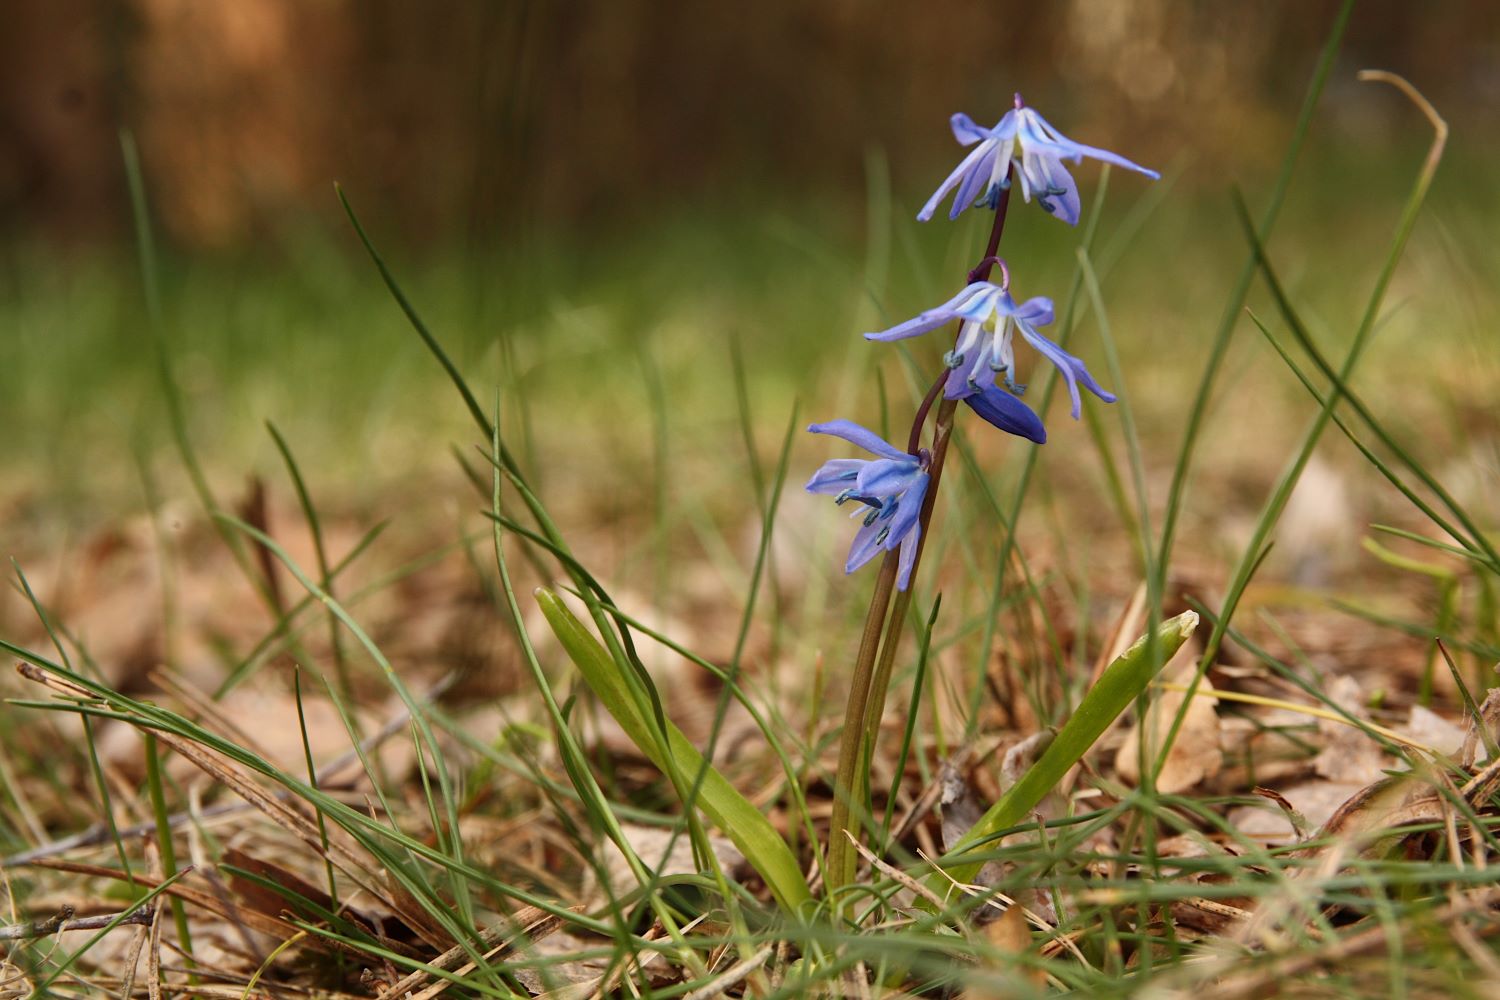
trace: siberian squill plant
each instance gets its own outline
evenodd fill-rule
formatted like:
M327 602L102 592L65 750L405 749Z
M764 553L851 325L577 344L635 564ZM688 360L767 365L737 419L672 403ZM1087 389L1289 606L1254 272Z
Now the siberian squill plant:
M994 212L988 243L961 290L949 300L887 330L864 334L868 340L885 342L920 336L957 323L953 345L913 418L904 451L857 424L843 419L810 426L810 432L837 436L874 455L875 459L835 458L819 469L805 486L809 492L830 495L860 521L845 566L850 573L884 553L861 639L844 719L825 874L831 892L854 881L857 859L850 837L858 838L863 824L850 819L868 797L867 758L882 716L894 655L931 519L960 401L997 430L1040 446L1048 440L1041 418L1020 398L1026 388L1016 381L1015 334L1056 367L1067 385L1074 420L1081 414L1080 386L1107 403L1116 399L1091 376L1084 362L1038 331L1054 320L1053 300L1041 295L1018 302L1011 289L1013 267L997 256L1013 191L1019 186L1024 200L1072 226L1078 222L1081 207L1076 183L1063 162L1088 157L1133 170L1155 179L1160 175L1118 155L1069 140L1017 96L1014 105L992 129L984 129L962 112L951 117L952 132L960 144L974 147L925 204L916 218L928 222L944 198L952 194L951 220L970 207ZM923 433L936 405L929 445L923 445Z
M635 744L670 780L682 801L688 836L710 866L714 854L696 817L700 813L731 840L760 875L784 912L800 922L817 913L845 917L858 861L855 846L868 812L869 760L885 702L901 626L908 612L960 403L998 431L1039 446L1048 440L1041 417L1023 401L1016 360L1017 339L1054 365L1070 392L1072 416L1080 416L1084 390L1107 403L1115 397L1095 380L1084 363L1043 332L1054 322L1054 302L1045 296L1022 297L1012 290L1012 278L1022 272L997 257L1011 196L1018 185L1024 199L1071 226L1080 217L1077 186L1063 163L1090 157L1158 176L1107 151L1072 142L1017 99L1015 107L987 132L961 114L951 120L957 140L974 147L918 216L925 220L944 197L954 194L954 215L977 206L994 213L987 245L961 287L939 305L887 330L865 334L872 342L921 337L954 323L954 340L913 418L903 446L847 419L829 419L808 429L860 449L825 463L806 484L807 491L829 497L856 522L845 566L847 573L878 561L880 566L855 663L842 733L831 823L824 847L807 866L759 807L735 788L702 752L668 719L615 607L594 578L582 571L553 532L545 541L558 551L604 642L551 589L536 592L542 611L587 684ZM1152 676L1191 633L1197 620L1191 611L1155 630L1120 656L1094 681L1048 748L937 864L943 871L929 873L928 902L955 880L971 879L979 867L971 852L1023 820L1123 710L1145 691ZM765 722L757 714L797 796L803 776L779 747ZM549 701L560 741L570 738L562 710ZM820 905L807 871L819 868L827 891ZM507 460L494 425L480 422L502 460ZM632 850L619 830L610 833L627 858ZM495 503L497 525L518 530ZM804 808L810 841L817 835ZM577 774L589 773L577 752Z

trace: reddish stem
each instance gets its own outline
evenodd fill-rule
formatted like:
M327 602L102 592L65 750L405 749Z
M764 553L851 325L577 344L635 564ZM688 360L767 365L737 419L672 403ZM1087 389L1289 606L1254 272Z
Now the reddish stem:
M926 394L917 411L910 432L908 442L908 453L914 456L920 455L920 439L921 431L933 404L946 383L949 373L946 368L939 375Z

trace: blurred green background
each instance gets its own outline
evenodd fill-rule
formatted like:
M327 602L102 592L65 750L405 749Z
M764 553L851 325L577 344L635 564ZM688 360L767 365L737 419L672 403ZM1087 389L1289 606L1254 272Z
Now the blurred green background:
M443 446L470 438L465 415L363 257L332 190L340 182L419 307L480 388L501 387L510 424L548 456L543 474L638 484L651 449L653 391L666 401L673 460L710 462L737 433L729 343L738 342L766 448L798 399L805 419L878 418L877 369L896 412L910 382L896 352L866 349L857 337L951 295L982 239L978 222L915 224L915 210L961 155L945 124L956 109L993 122L1018 90L1066 133L1164 171L1160 185L1116 174L1100 232L1105 291L1148 456L1169 466L1212 331L1244 254L1229 195L1238 184L1258 213L1336 4L1132 2L721 5L623 0L608 3L60 0L11 7L0 43L0 420L6 428L9 484L0 494L11 527L89 518L112 503L140 504L143 466L175 488L120 152L121 129L137 140L162 260L163 336L207 465L230 484L278 464L261 422L275 419L334 492L357 504L368 495L420 496L434 477L458 475ZM1447 156L1361 382L1404 430L1464 458L1491 444L1489 411L1500 368L1493 341L1500 189L1492 165L1500 148L1500 18L1493 3L1387 3L1358 6L1272 249L1293 291L1333 346L1347 338L1430 135L1426 122L1392 89L1355 83L1359 68L1382 67L1410 77L1454 127ZM1216 407L1205 463L1232 502L1276 469L1309 406L1301 389L1245 323ZM1078 234L1033 210L1017 214L1006 242L1019 293L1064 296ZM1102 372L1101 346L1086 323L1073 348ZM1085 439L1053 410L1054 442ZM1099 169L1077 170L1086 203L1098 190ZM924 365L942 351L936 343L915 347Z

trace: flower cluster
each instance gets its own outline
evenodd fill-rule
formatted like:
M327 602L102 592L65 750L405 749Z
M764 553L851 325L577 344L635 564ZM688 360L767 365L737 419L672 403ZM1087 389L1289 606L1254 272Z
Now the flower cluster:
M852 516L862 518L846 562L846 572L853 572L881 551L898 553L896 586L905 591L919 553L934 456L916 445L930 403L940 387L946 400L961 400L987 422L1005 432L1042 445L1047 435L1040 417L1018 398L1026 388L1015 381L1014 332L1057 368L1069 390L1073 419L1081 415L1080 385L1106 403L1117 398L1096 382L1082 361L1036 330L1054 321L1053 301L1040 295L1018 304L1009 291L1009 269L1000 261L1001 283L984 280L995 258L986 258L963 290L943 304L882 332L864 334L868 340L887 342L918 336L953 322L959 325L954 347L944 356L945 370L913 422L910 450L901 451L865 428L844 419L810 426L809 432L837 436L875 455L876 459L835 459L822 466L805 487L811 493L834 496L836 504L856 503ZM975 146L924 205L917 219L928 221L944 198L953 193L952 219L973 205L1002 211L1013 182L1018 180L1025 201L1072 225L1078 222L1080 203L1076 183L1061 161L1080 162L1085 156L1134 170L1156 180L1159 174L1105 150L1076 143L1061 134L1016 95L1015 105L992 129L984 130L965 114L954 114L950 124L959 143ZM1003 214L997 216L992 243L998 240ZM935 445L940 457L946 441Z

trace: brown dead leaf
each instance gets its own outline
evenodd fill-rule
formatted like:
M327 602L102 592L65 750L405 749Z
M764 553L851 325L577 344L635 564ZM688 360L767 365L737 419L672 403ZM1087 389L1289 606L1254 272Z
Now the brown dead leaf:
M1177 924L1210 934L1222 934L1229 928L1247 919L1254 912L1255 900L1249 897L1236 896L1227 898L1191 897L1175 901L1169 906L1172 917ZM1230 883L1230 877L1221 873L1198 873L1189 878L1192 883L1205 886L1220 886Z
M254 857L234 847L227 847L220 862L232 870L227 872L230 887L248 907L269 917L280 919L283 913L291 912L303 918L317 919L316 910L330 911L335 907L329 895L283 867ZM269 883L280 888L279 892L262 883ZM314 908L303 906L299 901L310 903Z
M982 961L986 971L993 973L991 982L971 985L962 995L965 1000L1009 1000L1013 997L1031 995L1045 984L1046 976L1045 970L1035 965L1014 960L1030 949L1032 938L1020 906L1012 905L997 919L986 924L983 929L984 937L993 951L982 955ZM994 980L1019 979L1020 988L1015 990L995 985Z
M1316 453L1307 464L1288 501L1277 527L1277 544L1273 558L1279 563L1290 564L1292 578L1302 586L1314 587L1326 584L1335 571L1357 551L1358 532L1355 527L1369 520L1355 506L1343 473Z
M1363 788L1338 807L1317 834L1316 840L1335 839L1344 843L1354 843L1357 849L1406 825L1441 821L1443 802L1435 788L1409 774L1395 777L1386 777ZM1315 854L1321 849L1313 848L1307 854Z
M1215 689L1205 675L1198 685L1198 694L1188 706L1183 721L1156 781L1157 789L1166 795L1183 792L1216 775L1222 766L1223 756L1220 722L1211 695ZM1187 696L1184 690L1160 690L1147 711L1144 722L1131 726L1116 754L1115 767L1122 779L1132 784L1140 780L1141 732L1150 733L1148 748L1154 755L1167 738ZM1163 680L1180 685L1190 684L1202 651L1200 642L1190 641L1182 646L1161 672Z
M684 831L673 838L673 830L623 823L621 828L630 847L648 870L656 872L660 877L699 873L700 869L695 860L691 841ZM604 854L605 874L609 881L609 895L598 885L590 886L584 895L600 903L607 898L624 895L638 888L637 879L623 854L613 841L605 841L601 848ZM710 835L709 840L720 865L726 875L732 877L735 870L745 864L744 857L727 838Z
M1318 729L1324 748L1314 761L1314 769L1319 776L1339 783L1363 786L1379 781L1390 761L1383 748L1361 730L1345 721L1319 718ZM1326 685L1325 694L1329 702L1356 719L1369 721L1368 696L1352 677L1345 675L1334 678Z
M1464 743L1465 733L1462 728L1440 715L1421 705L1412 705L1407 725L1401 728L1401 733L1416 742L1451 756L1457 755Z
M1050 731L1043 731L1034 734L1007 749L1002 758L1000 777L1002 791L1012 788L1050 746L1056 734Z
M25 863L25 867L65 872L88 877L130 882L135 885L150 889L156 888L164 879L140 873L125 874L118 869L98 865L54 859L39 859ZM177 882L167 888L164 893L228 919L230 911L212 894ZM283 922L252 914L255 929L272 935L293 933L295 928Z
M944 760L939 772L942 843L945 849L950 849L978 822L986 808L959 765L959 757ZM973 879L974 885L993 886L1003 875L1005 869L996 862L986 862Z

